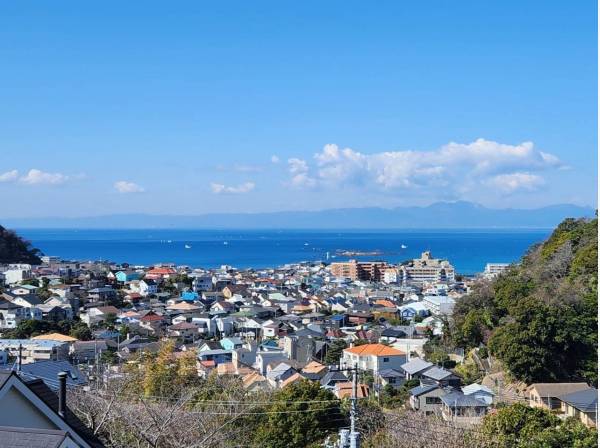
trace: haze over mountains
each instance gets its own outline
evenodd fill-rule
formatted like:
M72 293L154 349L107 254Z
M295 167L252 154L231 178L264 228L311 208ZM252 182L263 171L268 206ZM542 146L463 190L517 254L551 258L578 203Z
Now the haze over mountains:
M289 211L262 213L219 213L196 215L166 215L126 214L71 218L52 217L44 218L12 218L2 219L2 224L10 228L188 228L285 229L383 229L406 228L431 229L440 228L546 228L554 227L566 217L592 217L595 213L594 208L565 204L556 205L533 209L492 209L473 203L461 201L457 202L440 202L424 207L399 207L391 209L377 208L352 208L315 211Z

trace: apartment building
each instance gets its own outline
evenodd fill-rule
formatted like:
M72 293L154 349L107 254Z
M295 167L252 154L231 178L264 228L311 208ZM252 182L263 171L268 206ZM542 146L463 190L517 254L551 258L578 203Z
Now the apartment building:
M406 265L400 267L403 284L421 284L427 282L455 282L455 268L446 260L432 258L431 252L427 251L422 253L421 257L413 260Z
M383 280L383 276L388 266L386 262L381 261L369 262L359 262L355 260L350 260L347 262L337 262L330 265L331 272L335 277L342 278L348 278L354 281L359 280L379 282Z
M497 276L506 271L510 267L510 263L487 263L483 275L487 278L493 278Z

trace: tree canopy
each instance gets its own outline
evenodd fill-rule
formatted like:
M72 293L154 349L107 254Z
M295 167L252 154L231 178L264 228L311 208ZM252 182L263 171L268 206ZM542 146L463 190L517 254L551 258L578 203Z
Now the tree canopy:
M42 253L37 249L32 247L30 242L20 237L13 231L0 226L0 263L6 264L11 263L41 264L41 261L39 257Z
M491 282L483 281L474 287L472 293L458 300L453 315L452 339L455 345L469 349L487 344L492 354L502 361L510 373L518 379L527 382L584 380L597 385L597 220L568 219L559 225L546 242L532 247L519 263Z

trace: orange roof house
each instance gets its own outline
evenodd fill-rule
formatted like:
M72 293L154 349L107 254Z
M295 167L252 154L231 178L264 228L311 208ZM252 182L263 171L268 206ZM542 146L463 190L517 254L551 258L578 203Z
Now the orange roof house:
M396 305L392 302L389 300L383 299L379 299L374 302L374 305L376 305L387 308L396 308Z
M346 367L356 367L362 370L367 370L372 371L376 374L382 370L393 369L400 369L402 365L406 362L406 353L395 348L381 344L366 344L349 348L343 350L342 359L342 364Z
M352 394L353 387L352 382L339 382L335 384L335 388L334 393L338 399L351 398ZM369 389L368 385L359 383L357 386L357 398L367 398L369 395Z
M326 373L328 367L316 361L311 361L310 363L305 366L302 370L303 373L307 373L322 374Z
M361 356L375 355L376 356L388 356L405 355L405 352L383 344L366 344L358 346L344 349L345 354L347 352L353 354Z
M39 340L48 340L62 342L77 342L78 340L79 339L66 335L64 335L60 333L48 333L50 334L46 334L33 337L30 339Z

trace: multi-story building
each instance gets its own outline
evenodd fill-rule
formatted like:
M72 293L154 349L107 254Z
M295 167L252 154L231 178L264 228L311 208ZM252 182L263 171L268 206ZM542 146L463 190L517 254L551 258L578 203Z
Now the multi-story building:
M455 271L453 266L446 260L438 259L434 259L429 251L422 253L421 258L413 260L406 265L400 266L403 284L415 283L416 284L421 284L425 282L455 282Z
M487 278L493 278L506 271L510 267L510 263L487 263L483 275Z
M344 278L348 278L354 281L358 280L382 282L384 273L388 266L386 262L381 261L367 262L359 262L355 260L350 260L347 262L340 262L332 263L330 267L332 273L335 277Z

